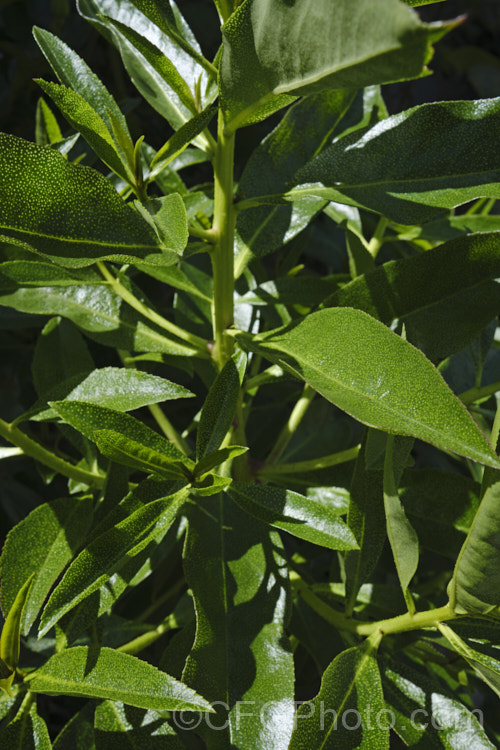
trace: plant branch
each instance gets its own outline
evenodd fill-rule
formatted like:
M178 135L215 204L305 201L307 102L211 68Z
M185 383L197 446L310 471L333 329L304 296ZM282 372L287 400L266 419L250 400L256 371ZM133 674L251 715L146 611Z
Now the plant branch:
M289 418L267 459L263 468L263 471L272 467L276 464L288 445L295 432L299 426L317 392L306 383L304 387L302 395L295 405Z
M278 464L273 466L266 466L259 472L259 476L263 477L281 474L287 475L287 474L307 472L326 468L353 460L357 457L360 449L360 444L352 448L322 457L299 462Z
M295 590L309 605L312 609L324 619L338 629L369 637L378 632L381 636L437 626L441 622L455 619L461 616L454 612L449 605L413 614L407 613L392 618L371 622L356 621L333 609L315 594L297 573L291 571L290 578L291 584Z
M372 257L376 258L379 251L383 243L385 231L389 222L388 223L388 219L382 216L379 220L374 234L369 243L367 248Z
M213 356L220 370L233 353L233 341L225 332L233 323L234 289L234 235L235 217L233 201L234 134L227 135L224 130L223 114L219 110L218 121L218 140L214 166L214 212L213 229L216 239L214 251L211 255L212 261L214 289L213 316L214 343Z
M191 224L189 224L188 227L189 234L194 237L202 240L211 244L214 244L217 240L215 234L212 229L206 230Z
M105 479L103 475L97 474L78 467L59 457L29 437L17 427L10 424L0 419L0 435L9 442L22 450L24 454L33 458L48 467L67 477L86 484L90 486L103 487Z
M198 356L209 357L207 346L207 342L203 339L183 329L166 319L143 303L131 292L122 284L120 280L112 275L106 266L102 261L98 261L97 265L104 278L121 298L135 310L171 334L184 341L188 342L191 346L195 348Z
M493 395L500 390L500 380L493 383L482 387L473 387L462 393L458 396L464 404L468 405L480 400L485 399Z

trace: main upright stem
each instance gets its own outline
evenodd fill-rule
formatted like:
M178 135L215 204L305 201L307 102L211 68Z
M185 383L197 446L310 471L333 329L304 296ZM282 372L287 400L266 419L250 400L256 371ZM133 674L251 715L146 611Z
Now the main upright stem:
M213 319L214 341L213 356L220 370L233 353L233 340L225 332L233 323L234 269L234 238L235 216L233 200L234 138L234 134L227 135L224 131L223 113L219 110L217 149L214 162L214 215L213 230L217 240L212 255L213 277L214 286L213 295Z

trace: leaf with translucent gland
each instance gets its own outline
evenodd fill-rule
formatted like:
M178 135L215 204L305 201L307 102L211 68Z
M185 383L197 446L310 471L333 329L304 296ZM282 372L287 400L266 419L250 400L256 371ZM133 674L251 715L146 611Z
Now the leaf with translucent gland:
M139 370L128 368L106 367L95 369L86 376L82 373L62 381L59 385L45 392L44 398L39 400L30 411L32 419L42 419L55 418L56 414L52 409L45 408L48 401L66 400L93 403L119 411L129 411L147 405L175 399L195 396L183 387L160 377Z
M327 399L364 424L389 432L411 436L493 467L499 467L500 461L463 405L453 394L438 372L420 351L362 311L349 308L330 308L313 313L297 323L257 336L241 334L236 338L247 348L284 367L306 382Z
M91 168L70 163L57 152L10 135L0 134L0 166L2 177L0 196L1 215L0 228L6 234L28 242L39 252L60 265L79 268L90 265L99 259L110 259L122 262L163 263L169 266L178 257L173 251L163 250L155 232L136 211L124 202L107 179Z
M153 179L167 166L182 153L193 140L209 125L215 114L217 108L209 106L201 112L188 121L172 135L169 139L158 151L151 162L148 179Z
M58 401L50 404L61 418L89 439L95 442L95 431L100 430L111 430L156 452L163 454L165 460L185 462L188 466L194 466L193 462L177 449L174 444L132 416L103 406L79 401Z
M206 455L199 461L196 464L193 471L194 475L201 478L205 474L226 461L238 457L248 451L248 447L232 445L215 451Z
M445 623L440 623L439 628L441 632L447 640L454 651L464 658L480 678L500 697L500 662L492 657L472 648L449 626Z
M365 437L356 461L350 489L347 523L352 532L359 546L359 550L347 551L345 559L346 597L346 610L352 612L360 587L371 575L379 559L386 537L386 527L384 507L383 484L383 471L367 469L365 460L367 437Z
M422 547L445 556L455 563L479 505L479 486L470 478L455 473L429 468L423 468L416 471L406 471L403 475L400 490L400 496L405 511L417 533ZM428 522L432 516L432 525Z
M275 280L266 281L243 295L236 300L236 304L251 304L255 306L269 306L281 304L288 305L301 305L309 307L318 305L338 289L338 281L334 278L323 277L310 275L298 275L300 276L279 277Z
M307 97L290 108L280 123L262 142L253 153L245 166L238 187L238 194L243 200L257 196L287 191L295 184L294 177L298 170L314 158L325 144L330 142L339 129L340 124L356 98L356 91L327 91ZM263 206L242 211L237 215L236 230L236 253L250 252L254 256L259 257L268 253L290 240L307 225L321 207L317 200L313 200L293 206Z
M51 695L65 695L116 700L141 708L150 708L158 710L194 710L213 711L209 703L193 690L139 658L107 648L101 648L94 654L88 647L78 646L54 655L40 668L30 674L28 678L30 691Z
M480 750L493 750L493 746L487 736L474 711L470 711L462 701L446 690L438 679L411 666L405 662L393 660L385 657L383 661L382 674L382 681L387 708L393 712L394 721L392 728L408 746L430 746L448 750L463 750L465 736L469 745Z
M37 103L36 115L35 138L37 144L42 146L54 144L63 139L63 137L56 118L49 106L41 96Z
M29 710L20 711L12 722L0 730L0 746L13 750L52 750L52 746L47 726L44 720L37 713L36 705L34 703Z
M165 479L190 479L190 473L183 463L171 458L113 430L103 430L99 429L94 431L93 437L101 453L113 461L147 473L151 473Z
M83 97L71 89L61 85L39 79L35 79L45 93L51 98L70 125L82 135L93 150L106 165L127 182L133 184L134 178L128 163L119 152L106 124L102 118Z
M212 296L209 296L196 284L192 280L185 272L188 263L181 263L180 267L176 266L163 267L139 266L139 270L167 284L175 289L186 292L190 295L193 295L210 304L212 303Z
M296 177L301 186L287 194L287 200L315 195L320 199L327 199L367 208L402 224L420 224L438 217L450 209L480 197L500 197L500 181L497 144L500 131L500 98L472 101L440 102L421 105L386 119L366 131L349 135L328 147L312 162L304 167Z
M264 747L268 750L287 750L293 725L293 660L284 633L288 612L288 584L284 575L282 552L279 536L243 512L224 494L203 502L203 507L191 509L184 555L184 565L188 584L193 592L197 617L196 639L183 673L183 680L211 701L220 701L212 726L220 727L219 731L211 731L201 724L208 749L224 747ZM244 705L239 701L252 701Z
M426 352L432 360L440 359L468 345L497 313L500 302L500 285L494 282L500 274L500 233L492 232L457 238L419 255L385 263L374 271L347 284L324 301L324 306L354 307L364 311L389 326L396 318L404 322L408 340Z
M95 705L90 701L69 720L57 736L54 743L53 750L96 750L94 730L94 719Z
M354 534L336 512L332 511L327 504L316 501L292 491L268 485L256 485L235 481L228 490L229 496L246 512L262 521L315 544L335 550L352 550L358 547Z
M292 101L294 97L317 92L325 89L360 88L373 84L406 80L427 74L426 65L432 55L432 45L450 28L443 24L424 25L415 13L396 0L308 0L290 5L279 0L246 0L223 27L224 44L220 70L221 103L227 125L231 130L263 119Z
M500 605L500 515L498 510L500 497L500 472L496 472L490 477L473 521L456 563L452 580L448 588L451 606L459 613L481 613L485 614Z
M68 612L82 601L100 588L132 558L136 556L171 526L186 501L187 490L180 489L175 494L153 501L142 507L91 542L72 562L44 608L40 625L40 636L45 634Z
M70 271L48 263L9 261L0 265L0 306L10 307L22 312L46 315L60 315L71 320L91 338L105 345L136 352L160 352L176 356L196 356L196 349L170 340L156 326L144 324L141 316L130 307L102 280L84 275L81 281L82 270Z
M37 43L62 84L78 93L100 116L105 123L109 132L113 135L113 123L111 116L119 123L122 131L126 133L129 141L129 146L133 151L133 146L126 120L114 98L100 80L77 54L55 35L38 27L34 27L33 34Z
M202 410L198 427L196 450L196 460L198 461L219 448L232 423L237 404L241 382L237 367L231 358L225 365L210 388Z
M136 207L139 212L154 228L163 246L181 255L188 243L188 228L186 208L181 196L176 193L158 198L152 198L142 204L137 202Z
M96 707L94 728L95 734L95 750L123 750L124 746L129 750L185 750L186 746L162 715L152 710L136 709L116 701L103 701Z
M328 750L357 747L361 750L389 750L389 723L385 721L385 705L380 673L375 655L367 643L344 651L337 656L323 674L319 693L315 698L299 707L296 718L296 725L290 745L290 750L306 750L313 747ZM369 711L379 718L377 722L363 721ZM349 714L356 716L358 720L350 722Z
M91 372L95 366L84 339L72 323L59 317L54 317L46 324L39 335L35 348L32 364L32 372L34 384L38 395L41 396L52 388L57 379L65 380L81 373Z
M13 603L6 615L0 635L0 659L2 666L2 688L10 695L10 690L19 661L20 651L21 625L24 609L32 587L34 574L31 574L18 591ZM12 671L11 675L6 674L5 666Z
M182 77L174 64L161 50L132 28L110 17L103 17L103 21L119 32L149 64L159 76L165 86L173 92L188 111L195 115L196 105L191 91L187 83Z
M400 583L410 613L415 613L415 606L408 590L409 584L417 569L419 558L419 548L418 537L406 515L401 502L398 491L399 480L405 461L413 446L413 440L388 435L386 448L383 484L387 534L391 547ZM397 442L400 454L396 456L395 443Z
M79 0L77 6L81 15L88 20L112 43L118 48L124 65L132 81L138 90L154 109L167 119L174 130L178 130L184 123L191 119L196 110L186 106L173 89L168 86L152 64L136 48L115 24L123 24L127 33L131 30L145 39L171 61L177 70L179 76L191 91L195 90L197 82L201 81L201 91L205 90L207 78L205 70L188 54L166 35L128 0L115 1L103 0ZM187 25L176 9L177 27L185 39L193 46L199 48ZM208 149L208 142L201 134L195 142L202 148ZM202 107L213 100L213 95L202 101Z
M6 539L1 559L1 600L3 612L8 612L14 604L15 599L27 579L34 574L33 583L22 614L21 629L22 635L27 635L55 581L81 545L92 523L92 498L60 498L59 499L40 505L10 531Z

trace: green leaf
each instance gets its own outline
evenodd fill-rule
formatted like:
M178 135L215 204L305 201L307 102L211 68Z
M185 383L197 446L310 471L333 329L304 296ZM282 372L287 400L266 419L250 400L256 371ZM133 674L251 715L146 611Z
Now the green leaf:
M36 116L35 139L37 144L43 146L52 144L62 140L63 137L56 118L49 106L41 96L37 102Z
M244 201L263 194L281 193L293 187L295 174L318 154L322 148L338 134L342 121L355 99L356 91L327 91L307 97L290 108L278 125L257 147L246 164L238 186L238 195ZM278 248L301 231L321 208L321 204L315 199L286 206L280 205L251 208L238 213L236 227L236 252L242 256L237 265L247 256L260 257Z
M56 382L68 379L80 373L91 372L95 366L86 344L78 329L70 322L59 317L55 317L48 321L40 333L35 347L32 364L32 374L35 387L39 396L51 390Z
M40 636L48 632L61 617L98 589L117 571L149 545L157 537L169 528L177 516L187 497L187 491L182 489L173 494L153 501L141 507L126 518L95 538L72 562L44 608L40 625Z
M10 750L51 750L52 748L47 727L44 720L38 714L34 703L28 711L20 711L13 721L7 726L0 731L0 745Z
M391 726L409 747L429 746L451 750L463 750L464 736L475 750L493 750L494 746L490 742L475 713L470 711L459 698L449 694L439 681L401 661L384 658L382 675L384 694L388 709L392 711Z
M88 20L118 48L124 65L132 81L138 90L154 109L167 119L174 130L178 129L196 113L193 96L187 107L184 100L188 92L194 92L198 81L202 92L206 90L207 75L203 67L156 26L156 18L152 22L131 3L126 0L107 2L107 0L79 0L78 10ZM176 9L175 13L177 30L189 45L199 51L197 43L184 20ZM173 89L157 70L156 65L176 77L171 80L177 87ZM201 106L208 104L213 100L215 92L202 98ZM208 149L208 141L201 135L196 142L203 148ZM175 61L176 75L169 65L168 61ZM184 95L180 98L176 88ZM142 52L149 54L147 59Z
M188 227L186 209L180 194L174 193L160 198L152 198L143 204L136 202L136 208L155 229L162 244L181 256L188 242Z
M499 460L461 402L455 397L439 374L422 353L365 313L349 308L334 308L313 313L298 323L255 337L242 334L237 338L248 348L287 369L310 385L327 399L363 423L390 432L412 436L493 467L499 467Z
M74 376L45 392L44 397L29 411L42 410L36 415L37 419L55 418L55 412L51 409L43 409L48 401L84 401L119 411L129 411L147 405L180 398L190 397L195 395L183 387L157 376L131 368L106 367L95 369L85 377L84 373Z
M359 589L364 582L369 579L379 559L387 534L384 508L383 479L382 471L366 468L367 437L365 437L356 461L350 489L347 523L359 546L359 550L347 551L345 559L346 593L346 610L350 615L356 602Z
M164 479L178 479L189 478L189 472L181 462L143 445L139 442L112 430L98 429L93 432L93 437L101 453L113 461L148 473L152 473Z
M196 448L196 460L198 461L219 448L232 423L238 400L240 388L240 377L236 366L231 358L226 364L215 380L210 389L201 413L198 429Z
M301 170L296 178L304 187L288 193L288 199L315 195L320 199L337 201L367 208L402 224L419 224L432 219L450 209L480 197L500 197L500 179L498 173L498 145L500 130L500 98L486 100L430 103L418 106L384 120L365 132L348 135L325 149L319 157Z
M140 352L162 352L177 356L194 356L196 350L183 344L171 341L156 326L145 324L141 316L128 305L104 282L92 272L70 271L48 263L13 261L0 264L0 305L11 307L22 312L50 315L61 315L71 320L87 333L89 337L100 343L122 349Z
M115 143L103 119L84 98L71 89L64 86L39 79L35 79L42 89L55 103L65 118L73 128L81 133L87 142L103 162L127 182L133 184L134 178L128 163L118 151Z
M246 0L223 27L223 53L221 63L221 101L227 125L231 130L263 119L292 101L295 96L313 93L324 89L361 88L373 84L405 80L427 74L425 66L432 54L432 42L438 40L446 30L446 26L422 24L416 14L397 0L311 0L297 4L284 3L279 0Z
M184 554L184 565L188 584L193 591L197 616L196 638L183 674L183 679L214 703L218 717L208 726L200 725L209 749L225 747L265 748L269 750L287 750L293 723L293 661L284 632L287 612L288 586L283 576L281 546L278 535L244 513L225 495L203 501L203 508L193 508L189 516L188 534ZM218 729L209 731L210 725Z
M404 3L405 1L408 5L413 6L418 6L430 4L434 4L438 2L442 2L445 0L403 0Z
M232 445L215 451L206 455L199 461L196 464L193 471L194 475L201 478L213 469L226 461L238 457L248 451L248 447Z
M135 709L116 701L103 701L96 707L94 728L95 732L96 750L123 750L124 746L129 750L162 750L185 750L185 746L169 723L161 718L160 714L151 710Z
M455 562L479 506L478 485L471 479L456 473L430 468L422 468L417 471L406 471L403 476L399 494L405 511L418 535L420 544L427 549L445 556Z
M439 628L441 632L447 640L454 651L464 658L473 669L476 674L500 697L500 661L471 648L467 643L454 632L452 628L445 623L440 623Z
M500 233L493 232L457 238L419 255L385 263L370 273L356 279L337 291L324 302L325 306L356 307L389 325L397 318L405 325L408 340L424 351L434 360L441 359L468 345L497 313L500 305L500 285L492 281L500 275Z
M399 477L402 471L395 461L395 437L389 434L387 441L384 470L384 502L386 518L387 532L403 594L409 610L413 614L416 610L411 596L408 591L409 584L417 569L419 558L419 547L417 535L406 515L401 503L398 491ZM412 440L404 453L408 454L414 444ZM399 464L403 456L399 455ZM399 445L403 439L399 438Z
M453 577L448 589L450 604L455 611L462 613L471 612L486 613L500 605L500 515L499 511L500 489L500 473L494 471L494 475L488 483L473 521L456 563Z
M10 135L0 134L0 170L1 174L0 203L1 214L0 229L8 235L27 241L52 261L70 267L81 267L90 265L100 258L132 263L139 259L148 263L148 256L153 255L153 261L172 263L177 256L171 251L162 252L156 233L137 212L123 201L106 178L91 168L70 163L57 152Z
M59 733L54 743L54 750L96 750L95 739L93 723L95 707L92 702L88 702L85 707L73 716Z
M150 165L150 172L147 179L154 179L169 164L178 156L182 153L187 146L209 125L215 114L216 108L210 106L189 120L180 128L169 139L158 151L154 157Z
M385 719L385 707L380 674L376 659L367 643L344 651L337 656L323 674L320 690L317 696L311 701L305 702L297 711L296 726L290 745L290 750L306 750L310 748L321 748L327 750L356 747L360 750L389 750L389 727ZM377 717L377 721L366 721L367 711Z
M292 491L268 485L259 485L240 482L234 482L228 491L229 496L246 512L262 521L315 544L335 550L349 550L356 549L358 545L352 532L343 520L339 518L338 511L330 508L328 503L309 498Z
M129 142L129 147L133 149L132 143L125 118L115 100L101 81L78 55L54 34L35 26L32 31L37 43L62 84L76 92L97 112L105 123L109 132L114 134L113 121L119 122L121 131L125 132Z
M27 635L55 581L81 545L92 523L92 498L80 499L73 497L58 499L35 508L32 512L11 530L7 536L0 561L1 567L1 597L2 609L7 613L13 606L16 598L24 583L30 576L34 575L33 583L24 607L21 623L21 633Z
M251 304L256 306L279 305L301 305L309 307L315 306L322 302L338 288L338 284L335 278L324 277L309 275L280 277L275 280L266 281L235 300L236 304Z
M220 476L216 474L210 474L204 478L194 481L191 488L191 493L201 497L208 497L219 493L227 489L231 485L232 481L231 477Z
M64 695L117 700L141 708L149 708L159 710L195 710L212 711L210 704L191 689L149 664L133 656L119 652L109 648L101 648L93 655L88 647L78 646L64 651L53 656L40 668L28 676L29 688L33 692L51 695Z
M189 463L188 459L168 440L135 418L130 415L113 410L103 406L79 401L59 401L50 404L62 419L80 432L90 440L96 442L95 431L111 430L156 452L163 454L165 458L171 461L179 461ZM192 461L190 465L194 465Z
M21 626L23 616L23 612L32 587L34 574L31 574L18 591L13 603L6 615L0 638L0 658L5 665L15 671L19 662L20 648ZM14 675L9 679L13 680Z

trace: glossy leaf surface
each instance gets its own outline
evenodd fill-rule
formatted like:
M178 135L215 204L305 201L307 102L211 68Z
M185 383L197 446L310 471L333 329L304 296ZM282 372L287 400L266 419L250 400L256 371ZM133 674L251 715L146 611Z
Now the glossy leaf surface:
M119 700L138 707L162 710L211 710L210 704L188 687L149 664L133 656L107 648L100 648L96 655L92 655L88 647L79 646L64 651L51 657L43 666L29 676L30 691L52 695L68 695Z
M316 501L292 491L287 491L282 488L238 482L233 484L228 491L229 495L242 509L262 521L315 544L332 549L347 550L356 548L357 544L354 536L345 523L340 519L336 510L331 510L327 502Z
M224 49L221 65L221 88L222 106L228 126L232 129L260 120L292 101L294 96L316 92L323 89L360 88L371 84L415 78L423 74L425 66L431 56L431 42L443 34L442 28L423 25L416 14L396 0L309 0L298 5L275 0L246 0L223 27Z
M358 310L337 307L313 313L298 323L254 338L241 336L245 345L274 362L286 367L294 374L304 380L327 399L364 423L384 430L416 437L494 467L498 466L499 460L461 403L454 396L435 369L424 355L371 317Z
M271 750L287 750L293 724L293 661L283 630L287 617L287 582L282 575L281 545L276 534L243 512L227 497L220 495L204 502L204 510L190 513L184 560L187 581L193 591L197 616L196 637L182 679L214 703L218 716L211 724L219 730L203 730L209 749L233 745L244 747L265 747ZM272 653L273 669L269 669L269 653Z

